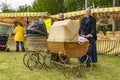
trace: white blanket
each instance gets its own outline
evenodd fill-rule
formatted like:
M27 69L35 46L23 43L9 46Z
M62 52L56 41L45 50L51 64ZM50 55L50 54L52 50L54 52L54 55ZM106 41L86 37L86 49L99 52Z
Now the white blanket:
M78 43L83 43L89 40L85 38L80 36L79 38L78 36Z

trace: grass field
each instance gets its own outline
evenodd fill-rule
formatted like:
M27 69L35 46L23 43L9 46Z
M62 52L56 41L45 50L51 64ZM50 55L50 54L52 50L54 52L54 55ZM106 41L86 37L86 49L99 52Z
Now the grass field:
M24 55L21 51L20 53L12 52L0 52L0 80L75 80L77 79L72 76L68 76L70 77L65 78L61 71L61 70L54 69L54 68L50 70L48 70L44 69L44 68L40 70L36 69L32 71L31 71L26 67L24 66L23 62L22 58L23 60L23 55ZM80 74L80 77L76 80L120 80L120 57L115 56L99 55L98 56L98 63L94 64L93 65L93 69L91 73L89 74L85 72Z

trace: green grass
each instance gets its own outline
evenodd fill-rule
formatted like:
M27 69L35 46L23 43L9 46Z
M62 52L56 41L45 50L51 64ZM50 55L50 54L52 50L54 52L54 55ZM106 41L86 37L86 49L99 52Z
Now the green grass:
M59 69L59 70L55 68L53 68L49 70L44 69L44 68L40 70L36 69L32 71L31 71L26 67L24 66L23 62L22 58L23 60L23 55L24 55L23 53L9 52L0 52L0 80L76 80L72 75L67 78L66 79L62 73L62 70ZM94 64L93 65L93 69L91 73L89 74L86 72L81 73L78 80L83 80L81 79L90 80L119 80L120 78L120 57L115 56L99 55L98 56L98 63Z

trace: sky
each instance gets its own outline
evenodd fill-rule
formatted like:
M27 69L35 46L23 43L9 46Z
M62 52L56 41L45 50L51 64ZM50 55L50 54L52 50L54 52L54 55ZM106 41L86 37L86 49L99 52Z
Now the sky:
M11 8L16 9L18 6L28 4L26 5L31 5L34 0L0 0L0 5L2 1L3 2L6 2L4 3L10 4ZM0 11L1 13L1 9Z

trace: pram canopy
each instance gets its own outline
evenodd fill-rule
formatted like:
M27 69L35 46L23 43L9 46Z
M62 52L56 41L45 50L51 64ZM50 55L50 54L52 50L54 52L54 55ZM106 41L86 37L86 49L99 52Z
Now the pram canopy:
M43 20L44 19L40 19L36 21L33 21L30 26L28 26L28 28L26 30L27 36L47 36L47 32L45 24Z
M57 21L53 23L53 24L50 28L50 33L49 34L48 41L56 41L59 42L57 41L62 42L70 41L73 42L77 42L79 27L80 27L80 23L79 20L73 20L68 19L61 21Z
M11 25L2 25L1 23L0 28L0 50L5 50L7 46L8 37L11 33L12 35L13 30L13 26Z
M0 25L0 35L4 35L9 34L7 35L12 34L12 31L13 27L12 26L4 25Z

